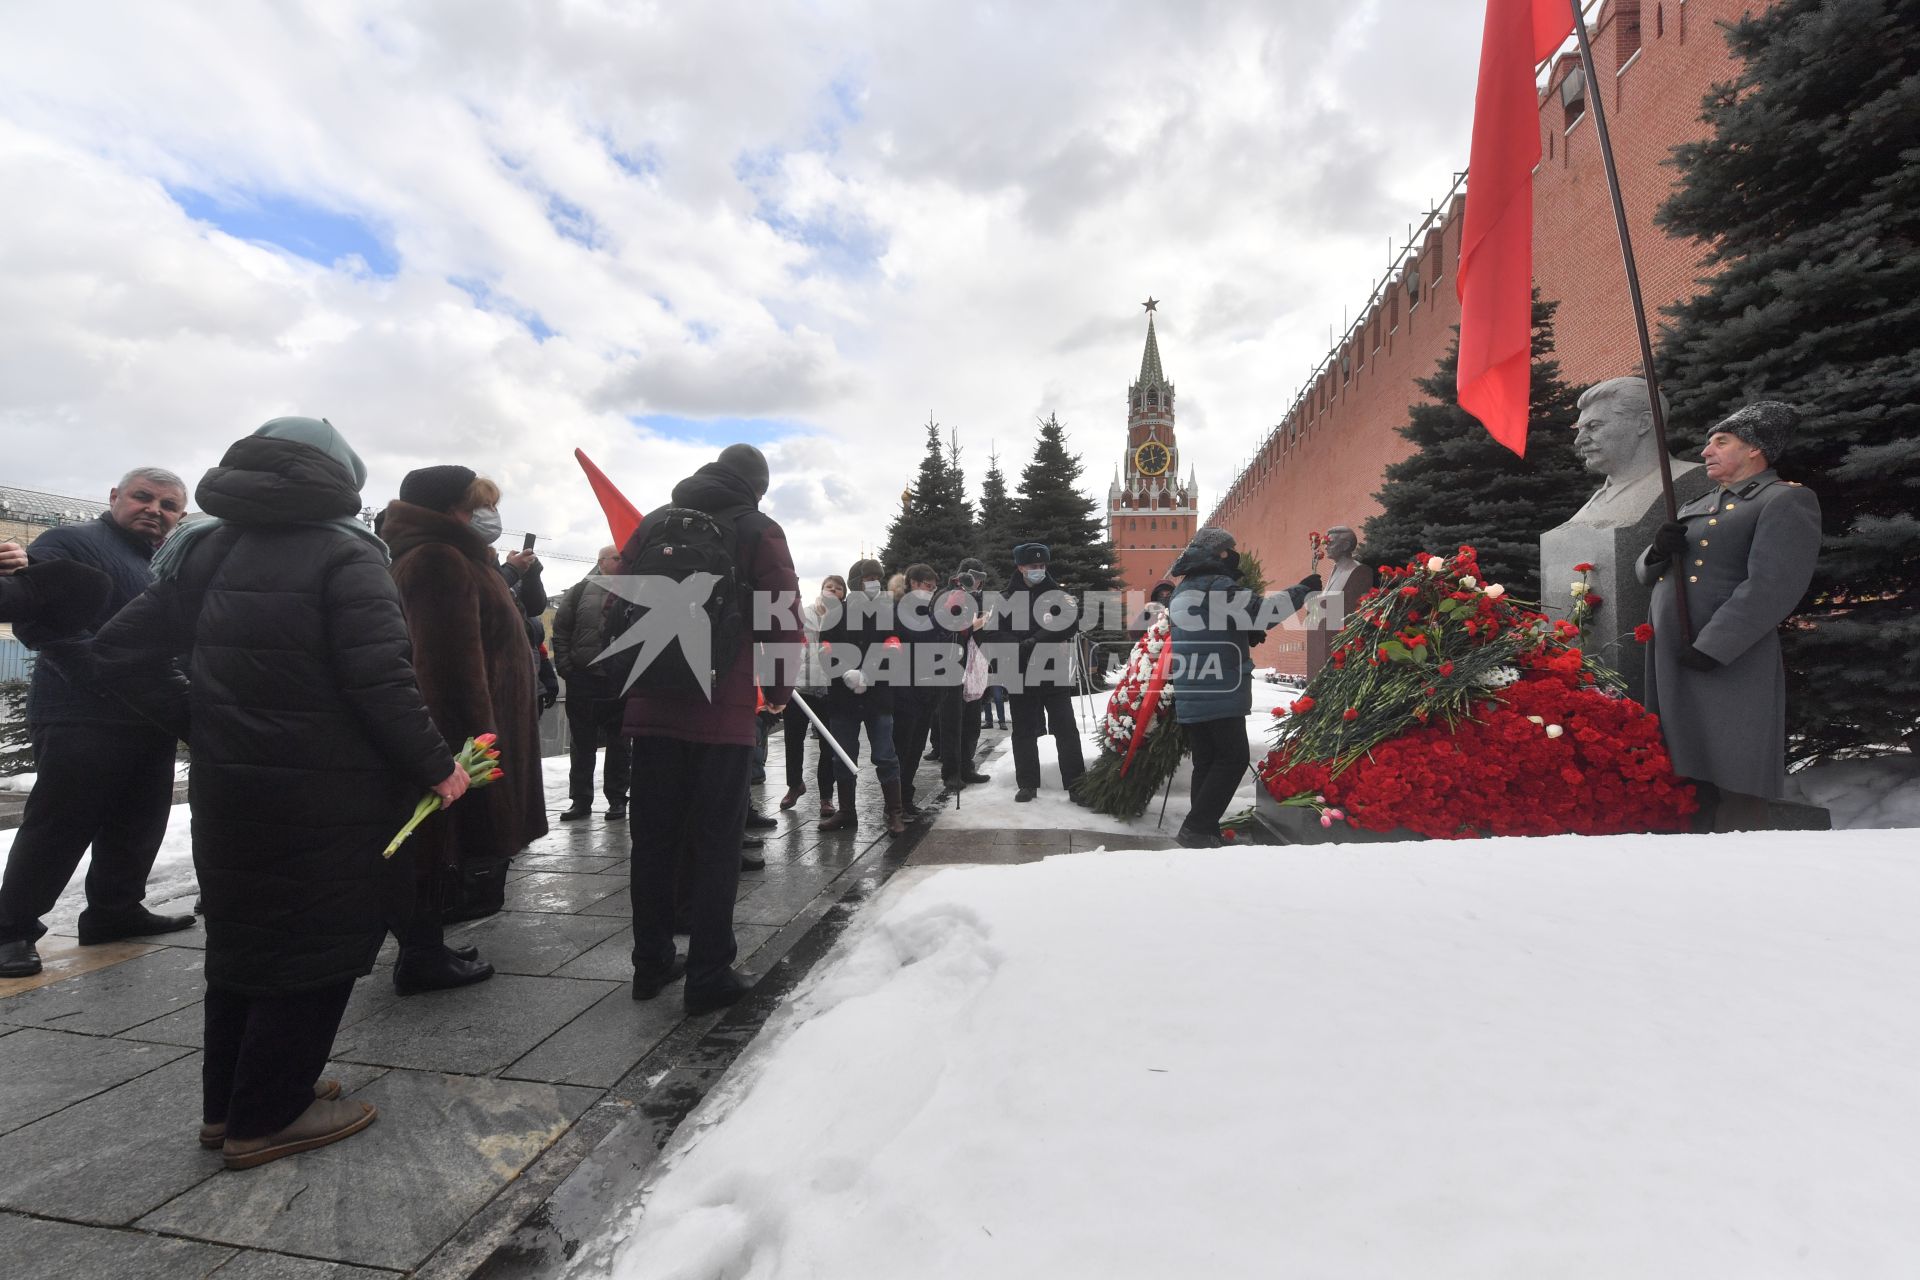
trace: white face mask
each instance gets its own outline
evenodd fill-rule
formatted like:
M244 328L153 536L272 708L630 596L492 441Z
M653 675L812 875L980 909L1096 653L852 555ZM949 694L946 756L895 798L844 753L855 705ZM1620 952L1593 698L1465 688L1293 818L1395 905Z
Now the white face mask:
M870 597L878 595L882 588L882 583L877 580L865 580L862 584L862 591Z
M1023 576L1029 585L1037 585L1044 581L1048 574L1048 569L1044 567L1022 569Z
M503 532L503 526L496 507L482 507L474 510L471 515L471 527L489 544L499 539Z

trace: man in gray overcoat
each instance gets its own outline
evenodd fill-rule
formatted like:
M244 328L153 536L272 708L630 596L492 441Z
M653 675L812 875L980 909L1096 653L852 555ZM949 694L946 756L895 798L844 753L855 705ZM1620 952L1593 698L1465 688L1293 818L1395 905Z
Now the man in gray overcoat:
M1799 414L1780 402L1757 402L1735 412L1712 429L1701 455L1714 490L1680 508L1677 520L1661 527L1635 567L1640 582L1653 586L1650 611L1654 634L1647 653L1647 707L1658 715L1676 774L1711 785L1715 830L1752 830L1766 820L1766 800L1783 795L1785 778L1785 676L1777 629L1802 599L1813 573L1821 542L1820 504L1810 490L1778 476L1772 466L1789 445ZM1683 572L1693 635L1690 644L1679 623L1671 577Z

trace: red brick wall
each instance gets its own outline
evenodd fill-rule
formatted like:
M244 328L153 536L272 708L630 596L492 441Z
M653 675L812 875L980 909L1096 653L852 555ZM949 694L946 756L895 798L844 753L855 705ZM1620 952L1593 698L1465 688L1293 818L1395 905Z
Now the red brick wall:
M1260 556L1271 588L1286 586L1308 572L1310 532L1345 523L1358 529L1379 508L1373 497L1386 466L1411 452L1396 430L1449 343L1459 315L1454 283L1464 199L1456 198L1344 345L1351 367L1344 377L1338 353L1284 421L1262 439L1254 462L1235 480L1210 517ZM1674 144L1704 135L1699 105L1712 84L1730 79L1736 71L1716 24L1756 7L1756 0L1640 0L1640 55L1623 60L1620 47L1631 42L1628 0L1605 5L1591 31L1596 64L1586 92L1603 91L1646 303L1656 325L1659 307L1693 292L1701 247L1667 238L1651 219L1676 176L1664 162ZM1563 57L1555 66L1541 102L1542 160L1534 182L1534 275L1545 299L1560 301L1555 341L1563 378L1582 385L1638 370L1639 352L1610 203L1590 112L1567 128L1559 84L1576 59ZM1301 632L1282 630L1255 652L1255 662L1303 673L1306 647ZM1404 283L1408 266L1419 267L1421 299L1412 306ZM1685 437L1697 425L1681 423L1675 434Z

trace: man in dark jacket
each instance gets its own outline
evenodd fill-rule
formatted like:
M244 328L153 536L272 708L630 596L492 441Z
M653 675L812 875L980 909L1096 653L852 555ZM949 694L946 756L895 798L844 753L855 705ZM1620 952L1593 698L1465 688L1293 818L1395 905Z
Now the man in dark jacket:
M894 738L901 774L901 814L909 820L921 816L915 801L915 777L924 756L940 694L961 678L962 669L956 659L956 647L931 614L940 579L931 565L916 563L906 568L907 592L897 606L896 630L901 642L906 683L895 689ZM943 665L950 678L935 676L936 668Z
M1054 602L1071 602L1050 571L1050 548L1032 542L1013 549L1017 572L1005 591L1011 602L1010 614L995 627L996 640L1016 646L1022 684L1020 691L1011 695L1012 747L1016 776L1016 803L1033 801L1042 782L1037 740L1045 731L1054 737L1063 786L1069 790L1085 770L1081 738L1075 715L1074 619L1053 613L1045 597L1055 592Z
M1231 534L1217 527L1201 528L1170 571L1182 580L1168 607L1175 666L1169 681L1178 722L1187 733L1193 759L1189 812L1175 837L1185 847L1217 847L1222 844L1220 822L1251 760L1246 721L1251 711L1250 648L1265 639L1265 633L1250 626L1262 609L1262 599L1241 585L1240 557Z
M992 777L977 768L975 762L982 723L976 704L966 703L962 681L957 679L937 689L931 712L944 785L950 792L989 781ZM933 610L938 636L936 643L945 647L949 660L965 666L968 640L981 630L983 616L977 610L987 571L983 562L971 557L962 560L949 581L948 589L937 594Z
M669 506L650 513L623 549L621 571L630 572L642 550L678 508L702 511L733 531L735 577L747 590L773 603L757 620L764 625L738 640L734 653L712 655L717 678L710 697L635 690L628 698L623 723L633 742L632 803L647 819L634 823L631 886L634 940L634 999L651 999L684 970L686 1011L694 1016L729 1006L749 988L732 967L737 951L732 925L749 791L748 773L755 740L756 688L755 641L798 652L802 639L797 611L798 587L785 532L757 507L770 485L765 457L751 445L736 444L674 487ZM672 941L676 873L683 841L691 856L689 953L683 967ZM782 669L757 681L772 712L784 712L793 672Z
M32 976L42 968L34 944L47 931L39 918L52 908L90 846L94 852L86 883L88 906L78 919L79 940L83 946L191 928L193 915L158 915L144 907L145 883L166 831L172 801L175 737L121 701L90 686L90 645L94 629L149 586L153 554L186 513L186 492L177 475L153 467L131 470L110 493L108 510L94 521L50 529L27 550L32 562L70 560L91 566L112 580L107 603L85 628L54 630L28 621L16 629L21 640L40 651L28 697L27 716L38 775L0 885L0 977Z
M839 621L821 631L823 649L833 677L828 692L827 716L834 738L855 764L859 762L861 730L864 726L885 806L885 819L891 834L903 833L901 762L894 743L896 694L910 692L901 676L907 661L894 625L894 603L884 590L884 570L876 559L860 559L848 571L849 596ZM835 773L840 803L838 814L820 821L817 830L832 831L857 828L855 773L844 763L837 763Z
M594 573L563 592L553 623L554 664L566 686L566 713L570 739L569 808L558 816L563 823L590 817L596 756L603 744L607 752L604 781L608 820L625 819L632 748L621 727L622 702L615 672L593 665L606 646L605 619L608 590L593 578L610 576L618 571L620 549L611 545L601 548Z
M207 916L203 1146L222 1148L229 1168L247 1168L351 1135L375 1118L369 1103L335 1098L339 1085L319 1079L355 980L371 971L393 910L405 896L408 868L381 855L423 791L457 800L468 781L429 716L409 662L410 642L384 547L356 518L366 471L355 453L325 420L282 417L234 444L199 484L195 497L214 519L190 525L157 561L157 583L103 628L95 645L101 679L154 693L160 717L191 736L194 856ZM186 655L190 681L180 680L174 655Z

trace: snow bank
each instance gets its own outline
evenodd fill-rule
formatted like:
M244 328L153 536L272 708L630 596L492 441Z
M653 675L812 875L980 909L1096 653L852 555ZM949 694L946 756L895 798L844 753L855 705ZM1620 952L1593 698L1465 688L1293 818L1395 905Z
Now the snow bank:
M1740 838L1631 837L1125 854L940 872L882 900L686 1126L644 1201L578 1269L616 1275L634 1280L951 1277L1909 1276L1920 1253L1920 968L1920 866L1897 836L1782 834Z
M187 911L198 892L197 875L192 861L190 812L187 804L172 805L164 839L148 881L146 904L157 909L161 904L174 903L176 912ZM74 936L78 915L85 906L84 882L92 859L90 853L83 857L73 877L52 910L42 918L51 933ZM17 834L17 829L0 830L0 867L4 867Z
M1834 829L1920 827L1920 757L1904 753L1869 759L1838 761L1813 765L1788 777L1788 795L1829 809Z

